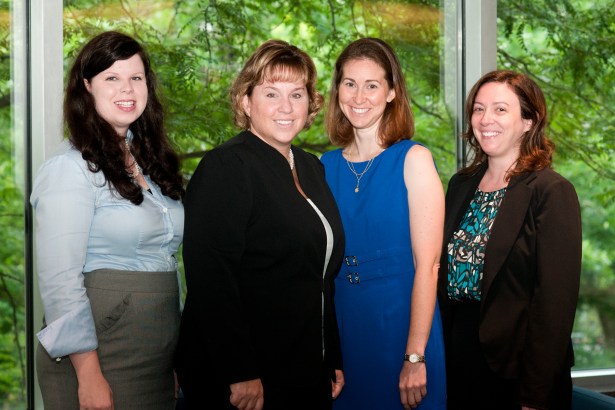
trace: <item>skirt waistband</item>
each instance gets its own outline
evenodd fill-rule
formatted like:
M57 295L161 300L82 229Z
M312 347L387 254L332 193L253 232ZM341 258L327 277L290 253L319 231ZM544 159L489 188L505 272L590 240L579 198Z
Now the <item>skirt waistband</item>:
M90 272L84 273L84 283L86 288L93 288L109 290L132 292L148 292L177 293L179 289L178 284L177 271L168 271L164 272L156 271L151 272L139 271L127 271L111 269L98 269Z

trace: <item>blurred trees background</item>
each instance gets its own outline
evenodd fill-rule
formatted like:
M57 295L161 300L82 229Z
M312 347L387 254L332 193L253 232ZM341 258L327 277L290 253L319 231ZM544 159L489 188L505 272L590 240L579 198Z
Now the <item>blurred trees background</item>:
M498 67L516 69L530 74L542 88L549 104L550 122L549 134L557 144L554 166L556 170L571 180L575 186L581 203L583 223L583 248L582 283L573 339L575 343L576 368L602 368L615 366L615 106L615 10L611 1L564 0L555 2L547 0L499 0L498 5Z
M327 97L334 61L347 43L362 36L381 37L395 48L403 65L417 123L416 139L430 148L436 160L444 186L455 170L455 115L447 107L443 79L443 14L441 0L370 1L366 0L288 1L226 0L64 0L64 36L65 70L78 50L92 36L104 30L120 30L135 37L148 48L167 110L167 129L182 158L184 174L188 179L203 153L236 134L228 101L228 88L249 55L267 38L281 38L307 51L314 59L319 73L318 89ZM574 336L578 368L615 367L615 169L613 165L615 144L615 13L609 0L499 0L498 5L498 67L525 71L542 86L550 107L550 135L557 144L555 168L575 184L581 202L584 227L584 254L581 295ZM0 255L0 408L18 408L25 402L24 311L24 267L23 254L24 206L14 142L11 137L10 17L8 0L0 0L0 211L1 238ZM332 149L326 136L320 114L311 129L300 134L295 144L317 154Z

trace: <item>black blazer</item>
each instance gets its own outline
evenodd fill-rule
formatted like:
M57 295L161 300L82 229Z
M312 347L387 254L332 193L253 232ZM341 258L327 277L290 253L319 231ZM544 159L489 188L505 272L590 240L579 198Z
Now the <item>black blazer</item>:
M227 394L228 384L259 378L263 379L267 398L267 386L312 385L322 382L323 371L331 373L342 366L337 325L333 303L333 277L339 269L344 248L343 229L336 204L325 180L323 166L315 156L293 146L296 168L302 189L329 221L334 235L334 248L323 279L326 245L325 229L318 215L297 190L287 160L273 148L249 132L243 132L205 155L190 181L185 198L185 231L183 251L187 290L176 357L176 369L181 381L198 386L202 397L214 383ZM325 357L323 366L323 325Z
M581 266L581 221L579 203L573 185L550 168L512 178L493 225L485 253L480 312L479 339L486 359L493 371L504 378L518 378L521 384L521 401L538 406L546 405L555 377L573 365L573 352L570 338L577 304ZM447 311L450 301L447 296L447 277L448 273L447 250L448 241L458 226L486 170L486 166L482 166L472 175L456 175L450 180L446 197L446 210L444 240L438 286L438 293L445 333L450 327Z

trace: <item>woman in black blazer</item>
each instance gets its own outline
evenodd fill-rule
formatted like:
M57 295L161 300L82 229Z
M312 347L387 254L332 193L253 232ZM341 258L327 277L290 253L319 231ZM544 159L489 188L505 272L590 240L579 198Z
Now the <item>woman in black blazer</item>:
M448 406L452 409L569 409L571 405L571 387L570 369L573 364L573 352L570 338L577 302L581 265L581 224L579 204L573 185L550 168L554 146L544 135L547 119L545 99L539 87L525 75L509 71L494 71L483 76L473 87L466 102L466 130L464 135L475 155L472 164L451 178L446 197L445 238L441 262L438 291L444 326L447 366Z
M316 72L313 62L306 53L282 41L270 40L261 45L250 58L233 84L231 95L236 123L245 131L205 155L189 183L185 200L186 222L183 252L188 292L182 318L179 343L176 356L176 369L189 409L328 409L343 386L339 340L332 296L333 275L338 271L344 247L343 229L334 199L325 181L323 167L315 156L291 145L293 138L303 129L309 127L322 105L324 98L315 90Z

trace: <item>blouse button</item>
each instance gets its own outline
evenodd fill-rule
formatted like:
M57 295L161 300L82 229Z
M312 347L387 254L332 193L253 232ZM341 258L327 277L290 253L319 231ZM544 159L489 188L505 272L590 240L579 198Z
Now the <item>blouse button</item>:
M165 207L163 208L162 209L163 213L167 213L168 211L169 210Z

